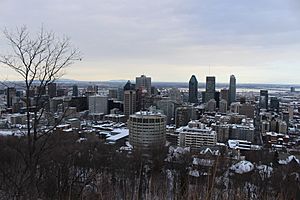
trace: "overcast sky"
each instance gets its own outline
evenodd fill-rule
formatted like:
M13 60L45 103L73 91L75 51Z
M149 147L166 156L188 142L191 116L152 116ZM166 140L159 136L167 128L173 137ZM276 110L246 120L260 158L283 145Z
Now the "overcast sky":
M204 82L207 75L215 75L218 82L228 82L230 74L235 74L238 82L249 83L300 83L300 0L18 0L0 0L0 29L5 27L12 29L21 25L25 25L34 32L42 25L60 35L67 35L71 37L73 45L79 48L83 55L83 60L77 63L68 69L65 78L81 80L101 80L131 79L144 73L155 81L188 81L191 75L195 74L199 82ZM16 79L15 75L6 69L0 68L1 75L11 79ZM1 34L0 43L0 53L8 47Z

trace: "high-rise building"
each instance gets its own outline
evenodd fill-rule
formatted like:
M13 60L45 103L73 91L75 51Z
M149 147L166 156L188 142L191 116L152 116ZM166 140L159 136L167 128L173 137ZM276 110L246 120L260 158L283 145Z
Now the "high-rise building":
M133 84L128 80L123 89L123 93L124 109L124 114L127 118L131 115L135 113L137 108L137 96L135 88L135 85Z
M213 76L209 76L207 77L206 78L206 86L205 99L205 103L206 103L210 100L215 98L215 88L216 86L215 81L215 77Z
M151 77L146 77L145 75L141 75L141 77L136 77L136 82L135 89L138 90L136 89L146 90L146 93L150 95L151 93Z
M136 91L134 90L125 90L124 93L124 114L127 118L128 117L136 112Z
M228 112L227 111L228 105L227 106L227 101L224 99L222 99L219 104L220 104L219 107L219 112L224 113Z
M48 90L48 94L50 98L56 97L57 93L57 87L56 83L50 83L47 88Z
M176 127L186 126L190 120L193 120L197 118L197 116L196 109L194 107L190 106L183 106L185 107L180 107L176 108L175 113L175 121Z
M162 111L165 116L166 114L166 123L169 124L173 123L174 122L175 112L175 105L173 101L171 100L161 100L157 102L157 108Z
M98 114L102 113L104 114L108 114L108 97L106 96L100 96L96 95L94 96L90 96L88 97L89 111L92 114Z
M84 96L73 96L69 102L69 107L75 107L77 108L77 112L81 112L89 109L88 106L88 97Z
M192 75L191 79L190 77L189 86L189 102L192 103L198 103L198 82L195 76L196 75Z
M132 115L131 114L128 121L129 133L129 141L132 146L137 149L144 150L158 149L164 147L164 146L166 142L166 116L159 113L145 111L141 111L136 113Z
M225 99L228 105L229 99L229 90L225 88L223 89L221 89L220 94L220 99L222 100L223 99L224 101Z
M279 112L279 107L280 103L279 105L279 99L276 97L271 97L270 100L270 109L275 112Z
M131 80L128 80L123 89L123 91L130 90L135 90L135 84L133 84L129 81Z
M216 100L214 99L209 100L206 104L206 110L209 112L214 112L216 109Z
M178 103L182 103L183 100L180 90L176 88L171 88L169 91L169 95L170 99Z
M236 79L234 75L231 75L230 77L229 92L229 105L233 102L237 101L236 100Z
M78 87L75 83L75 85L73 85L72 90L72 96L77 97L78 95Z
M291 87L290 90L292 93L296 92L296 91L295 87Z
M8 108L12 107L13 103L13 100L16 96L16 88L12 87L8 87L6 91L7 101L7 106Z
M261 109L268 109L268 90L260 90L260 95L259 104Z

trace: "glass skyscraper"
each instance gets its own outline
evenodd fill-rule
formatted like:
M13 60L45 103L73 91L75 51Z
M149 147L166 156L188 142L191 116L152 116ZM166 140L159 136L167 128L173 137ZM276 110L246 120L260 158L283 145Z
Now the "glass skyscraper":
M189 86L189 102L192 103L198 103L198 82L195 76L196 75L192 75L191 79L190 77Z

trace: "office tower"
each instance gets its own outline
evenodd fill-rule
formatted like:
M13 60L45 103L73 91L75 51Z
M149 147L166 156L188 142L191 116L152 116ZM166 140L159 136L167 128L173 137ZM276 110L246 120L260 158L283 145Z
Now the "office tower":
M180 90L176 88L171 88L169 91L169 95L170 99L178 103L182 103L183 100Z
M206 104L206 108L205 106L206 111L210 112L214 112L216 109L216 100L214 99L209 100Z
M229 105L233 102L237 101L236 100L236 79L234 75L231 75L230 77L229 92Z
M106 96L100 96L96 95L94 96L90 96L88 97L89 111L92 114L98 114L102 113L104 114L108 114L108 97Z
M220 100L222 100L222 99L227 101L228 104L229 100L229 90L225 88L223 89L221 89L220 94Z
M123 91L131 90L135 90L135 85L133 84L128 80L123 89Z
M136 111L136 91L134 90L125 90L124 93L124 115L127 117L131 116L130 115L135 113Z
M123 93L124 109L124 114L128 119L129 115L130 115L135 113L137 108L137 104L136 99L137 101L137 96L135 88L135 85L133 84L128 80L123 89Z
M148 95L151 95L151 77L146 77L145 75L141 75L141 77L136 77L136 83L135 88L136 90L139 89L143 91L144 89Z
M222 113L226 113L227 112L228 104L227 106L227 101L224 99L222 99L219 104L220 104L219 107L219 112Z
M270 109L275 112L279 112L279 99L276 97L271 97L270 102Z
M57 94L57 87L56 83L50 83L47 88L48 90L48 94L50 98L52 98L56 96Z
M129 133L129 141L130 143L135 149L144 150L158 149L163 148L166 143L166 116L159 113L144 111L142 111L135 114L131 115L130 116L128 121Z
M176 108L175 113L175 123L177 128L182 126L186 126L190 120L192 120L196 119L197 116L196 109L190 106L183 106L185 107L180 107Z
M195 76L196 75L192 75L191 79L190 77L189 86L189 102L192 103L198 103L198 82Z
M96 94L98 94L98 89L100 88L96 85L94 85L93 89Z
M69 102L69 107L75 107L77 108L77 112L80 112L85 111L89 109L88 106L88 97L84 96L73 96Z
M214 99L216 102L216 108L219 108L220 98L220 92L219 91L215 91L215 95Z
M173 123L175 115L175 105L173 101L171 100L161 100L157 102L157 108L163 112L162 114L166 115L166 123L169 124Z
M297 91L296 90L295 87L291 87L290 91L293 93Z
M268 109L268 90L260 90L260 95L259 104L261 109Z
M12 87L8 87L6 91L7 101L7 108L13 107L12 106L14 102L13 101L13 100L16 96L16 88Z
M124 99L124 90L125 89L121 88L116 89L118 90L118 94L117 98L119 101L123 101Z
M206 86L205 99L205 103L206 103L210 100L215 98L215 77L211 76L207 77L206 78Z
M78 86L76 84L72 86L72 95L73 97L77 97L79 93L78 90Z

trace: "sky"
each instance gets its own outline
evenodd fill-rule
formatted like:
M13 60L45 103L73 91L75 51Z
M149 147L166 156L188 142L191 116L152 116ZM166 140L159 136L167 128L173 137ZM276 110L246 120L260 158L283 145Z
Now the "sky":
M111 80L132 80L137 76L144 74L152 77L152 81L166 81L187 82L191 75L195 74L199 82L204 82L207 75L216 75L217 82L228 83L230 75L234 73L239 83L273 83L300 84L300 0L161 0L28 0L0 0L0 29L12 29L25 25L35 34L42 25L45 29L53 31L59 36L68 35L71 39L73 46L80 49L83 59L67 69L64 78L80 80L100 81ZM15 80L19 78L15 73L6 68L0 67L0 73L2 78ZM7 52L7 42L0 34L0 53Z

